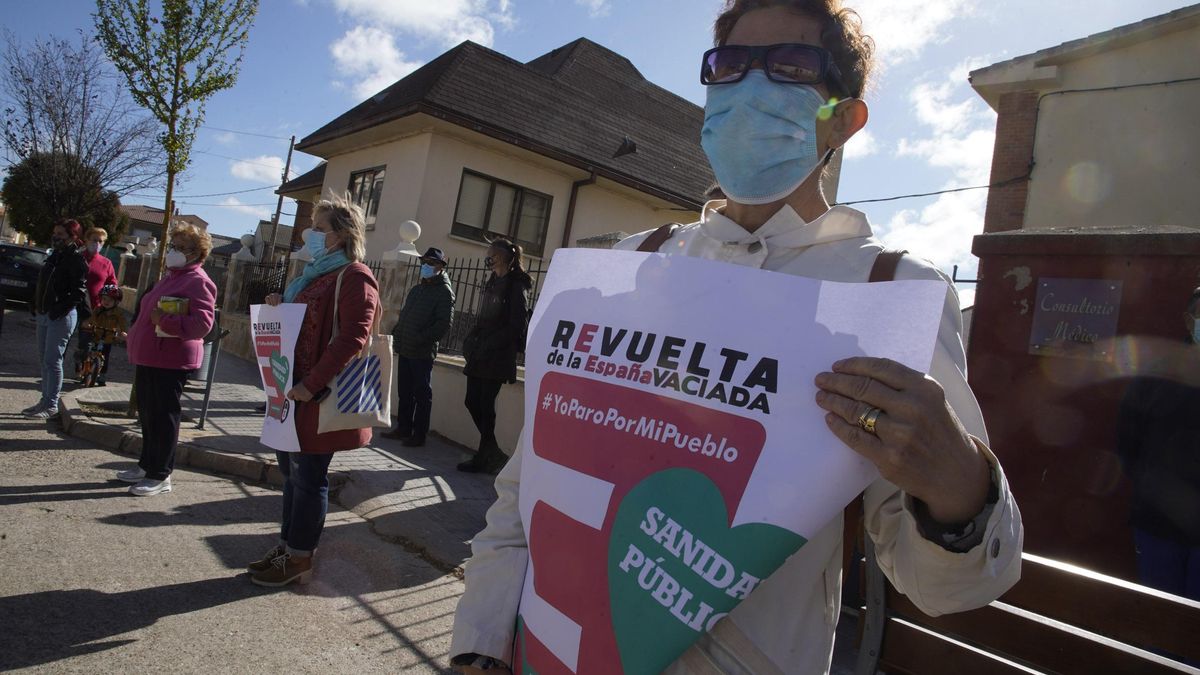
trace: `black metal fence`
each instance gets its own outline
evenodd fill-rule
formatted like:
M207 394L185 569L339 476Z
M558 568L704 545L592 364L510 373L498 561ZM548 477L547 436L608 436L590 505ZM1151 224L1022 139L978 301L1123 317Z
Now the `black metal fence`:
M269 293L282 293L286 279L286 266L280 261L279 263L243 263L238 266L238 273L245 279L230 311L248 313L251 305L262 304Z
M217 295L218 303L222 302L224 297L229 275L229 262L230 258L227 256L209 256L201 267L217 287Z
M444 354L461 355L465 338L474 326L482 299L482 291L492 273L491 269L482 258L451 258L445 271L451 282L455 295L453 324L449 333L440 343L439 352ZM526 270L533 280L529 301L529 310L533 308L537 301L548 266L547 262L540 260L528 260ZM420 263L415 259L401 270L398 281L402 284L403 290L399 297L406 298L408 291L420 280ZM390 331L392 326L383 326L383 330ZM518 361L523 364L523 355ZM375 271L376 267L367 263Z

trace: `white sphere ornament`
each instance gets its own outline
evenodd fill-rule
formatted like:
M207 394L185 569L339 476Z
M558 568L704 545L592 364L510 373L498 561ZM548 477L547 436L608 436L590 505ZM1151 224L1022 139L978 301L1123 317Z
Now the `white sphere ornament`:
M408 220L400 224L399 233L402 241L412 244L420 237L422 231L420 226L415 220Z
M257 260L253 252L253 248L255 241L255 237L252 233L241 236L240 241L242 248L232 257L236 260L243 262L251 262Z
M401 240L396 249L384 253L384 260L401 260L411 257L419 257L420 254L415 246L414 242L418 239L421 233L421 227L416 221L408 220L400 224L399 229L399 233Z

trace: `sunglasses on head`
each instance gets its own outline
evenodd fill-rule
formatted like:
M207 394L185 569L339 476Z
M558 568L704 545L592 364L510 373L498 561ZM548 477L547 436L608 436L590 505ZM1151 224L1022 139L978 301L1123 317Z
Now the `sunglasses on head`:
M837 93L845 93L840 72L833 60L830 52L822 48L805 44L778 44L767 46L722 45L708 50L703 55L701 81L706 86L740 82L755 64L759 64L766 75L772 81L785 84L816 85L827 81Z

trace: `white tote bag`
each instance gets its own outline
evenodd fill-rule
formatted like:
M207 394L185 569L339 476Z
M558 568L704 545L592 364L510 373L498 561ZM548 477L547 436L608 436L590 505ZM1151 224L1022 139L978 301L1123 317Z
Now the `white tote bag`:
M320 403L318 433L373 427L391 427L390 402L393 384L392 371L393 365L392 336L377 334L382 312L382 306L377 311L366 343L360 353L354 357L328 385L329 393ZM339 328L338 300L342 278L346 268L339 272L335 289L334 324L331 340L337 337Z

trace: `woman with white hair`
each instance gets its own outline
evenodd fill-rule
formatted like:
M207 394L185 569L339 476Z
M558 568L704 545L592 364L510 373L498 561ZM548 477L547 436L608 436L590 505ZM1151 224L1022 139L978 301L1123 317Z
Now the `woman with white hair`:
M328 385L365 346L379 308L378 284L365 263L365 230L361 208L339 197L319 202L314 209L312 230L306 242L312 258L302 274L289 284L283 294L270 294L265 300L270 306L286 302L308 305L296 345L293 364L296 384L286 395L296 403L295 420L301 451L297 453L277 452L278 465L284 477L282 520L279 541L262 559L248 565L254 584L271 587L284 586L294 582L307 583L312 573L312 557L323 529L328 506L328 472L333 453L363 447L371 441L372 429L366 428L319 433L319 403L328 393Z

